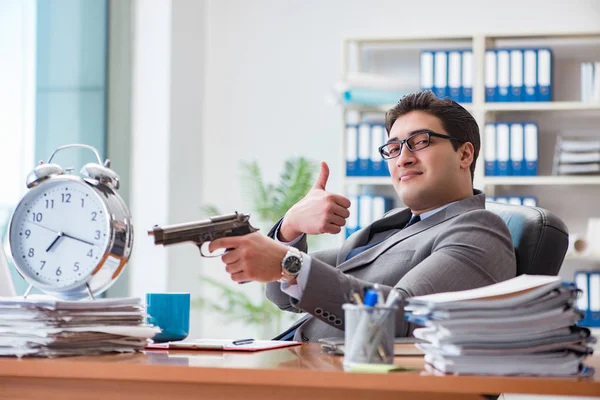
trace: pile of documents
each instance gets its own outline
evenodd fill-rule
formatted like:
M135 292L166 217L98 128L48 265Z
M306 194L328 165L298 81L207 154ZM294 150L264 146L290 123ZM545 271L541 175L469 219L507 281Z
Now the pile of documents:
M560 376L593 374L593 369L583 365L585 357L592 353L595 340L588 329L575 325L583 316L573 307L578 291L575 285L561 282L560 277L548 276L522 275L513 279L478 289L456 292L450 292L410 298L405 307L407 320L425 327L414 329L414 336L427 342L415 345L425 352L425 360L428 367L444 373L461 374L505 375L553 375Z
M112 352L133 352L143 349L149 341L160 329L146 323L145 307L141 305L139 298L127 298L101 299L85 301L61 301L45 296L31 296L27 298L19 297L0 297L0 356L30 356L47 357L98 354Z
M557 175L580 174L600 174L600 140L592 137L586 138L572 138L566 139L558 136L556 144L554 160L554 173Z

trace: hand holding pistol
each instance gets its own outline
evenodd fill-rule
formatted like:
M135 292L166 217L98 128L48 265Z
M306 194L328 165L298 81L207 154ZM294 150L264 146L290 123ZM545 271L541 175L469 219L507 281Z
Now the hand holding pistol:
M216 255L206 255L201 246L221 237L239 236L258 231L258 229L250 225L249 221L250 215L236 212L235 213L220 216L210 217L209 219L188 223L177 224L161 227L157 225L148 231L148 235L153 236L155 245L168 245L185 242L194 242L200 250L201 256L206 257L213 257Z

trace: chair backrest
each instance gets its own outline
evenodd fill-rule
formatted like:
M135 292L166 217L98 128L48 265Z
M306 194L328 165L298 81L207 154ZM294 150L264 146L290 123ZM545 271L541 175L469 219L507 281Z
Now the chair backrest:
M567 227L562 220L549 211L542 208L490 202L486 202L486 209L500 216L508 227L512 236L517 262L517 275L525 274L538 275L557 275L564 259L569 244Z

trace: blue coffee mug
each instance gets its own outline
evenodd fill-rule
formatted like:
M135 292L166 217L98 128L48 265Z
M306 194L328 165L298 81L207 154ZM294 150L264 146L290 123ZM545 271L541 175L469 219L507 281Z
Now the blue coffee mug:
M148 323L160 328L162 331L153 337L153 342L162 342L183 340L188 336L189 332L190 306L190 293L147 293L146 299L148 319Z

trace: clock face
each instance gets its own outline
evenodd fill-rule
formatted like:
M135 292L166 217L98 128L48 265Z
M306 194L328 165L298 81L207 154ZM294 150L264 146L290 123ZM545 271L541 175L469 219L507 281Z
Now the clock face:
M45 286L60 288L75 285L79 282L87 280L92 271L100 262L108 246L109 238L109 217L106 209L98 194L85 183L78 180L59 178L42 183L30 190L14 212L10 228L10 246L12 255L22 274L31 280Z

